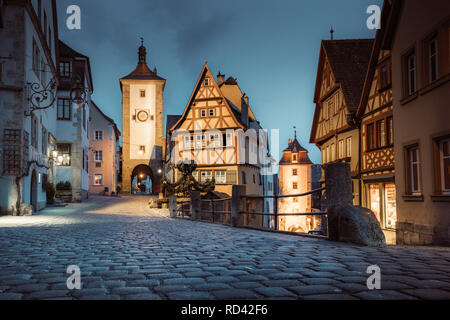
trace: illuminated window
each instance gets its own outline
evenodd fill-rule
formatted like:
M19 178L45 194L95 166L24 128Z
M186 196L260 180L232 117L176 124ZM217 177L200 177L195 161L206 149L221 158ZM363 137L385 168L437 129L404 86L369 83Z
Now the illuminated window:
M57 144L57 155L58 153L57 160L57 165L60 166L71 166L71 144Z
M139 151L137 152L141 155L144 155L146 151L145 146L139 146Z
M370 183L369 188L370 208L374 213L379 222L380 221L380 189L378 184L371 184Z
M391 228L395 228L397 219L396 208L396 189L395 184L391 183L392 184L385 184L384 188L385 192L385 213L386 227Z
M226 171L222 170L220 171L215 171L215 179L216 183L223 184L227 183L226 182Z
M103 185L103 175L101 174L95 174L94 177L94 184L95 186L99 186Z

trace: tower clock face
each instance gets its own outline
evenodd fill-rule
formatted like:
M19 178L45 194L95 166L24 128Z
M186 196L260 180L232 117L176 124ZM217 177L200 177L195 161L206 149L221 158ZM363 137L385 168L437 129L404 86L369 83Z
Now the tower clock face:
M137 113L137 117L138 121L143 122L147 121L149 117L148 113L146 111L142 110Z

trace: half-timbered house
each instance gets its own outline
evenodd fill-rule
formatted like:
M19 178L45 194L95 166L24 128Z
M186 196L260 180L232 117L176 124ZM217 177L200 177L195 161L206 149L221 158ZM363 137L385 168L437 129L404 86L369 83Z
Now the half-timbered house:
M350 162L353 184L354 205L360 205L359 166L359 131L356 120L356 112L359 103L373 43L373 39L356 39L352 40L323 40L321 45L314 98L316 105L310 139L310 143L314 143L322 152L322 164L340 161Z
M380 29L377 33L373 48L357 114L358 121L360 125L360 155L361 201L363 206L372 210L378 219L385 234L388 243L395 243L395 227L397 218L396 203L396 194L394 160L393 118L392 101L391 55L390 50L382 50L381 45L384 29Z
M238 184L246 186L246 193L252 195L263 195L264 185L262 171L262 161L268 154L267 134L262 129L249 106L249 100L242 92L234 78L230 77L226 80L224 75L219 74L216 81L206 63L203 67L192 94L182 115L171 127L167 133L166 152L166 161L175 164L184 161L195 161L198 167L193 176L200 182L215 179L216 185L215 191L221 192L231 195L233 185ZM175 167L171 173L166 171L166 175L177 181L180 176Z

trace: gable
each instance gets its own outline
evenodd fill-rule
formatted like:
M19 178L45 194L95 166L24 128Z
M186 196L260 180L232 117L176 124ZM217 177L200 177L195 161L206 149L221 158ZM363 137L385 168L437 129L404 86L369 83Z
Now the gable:
M207 65L205 65L198 79L194 90L182 116L170 130L183 129L188 131L214 129L243 128L243 127L236 118Z

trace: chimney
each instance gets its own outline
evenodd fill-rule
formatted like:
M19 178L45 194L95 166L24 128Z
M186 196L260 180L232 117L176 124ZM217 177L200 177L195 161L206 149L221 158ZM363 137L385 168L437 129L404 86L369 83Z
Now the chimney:
M246 101L246 98L245 94L244 94L241 99L241 120L245 127L248 128L249 126L249 114L248 105Z
M223 83L224 83L225 79L225 75L224 75L219 72L217 76L217 82L219 86Z

